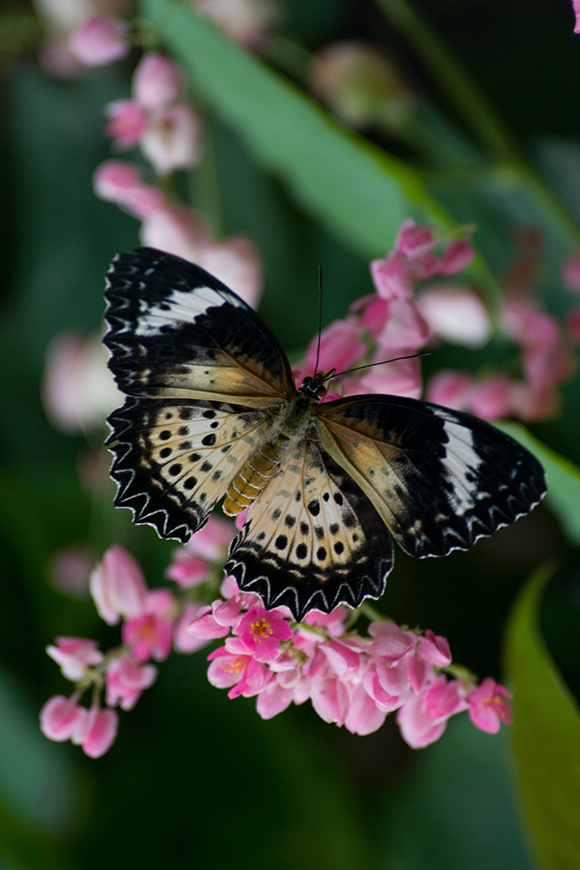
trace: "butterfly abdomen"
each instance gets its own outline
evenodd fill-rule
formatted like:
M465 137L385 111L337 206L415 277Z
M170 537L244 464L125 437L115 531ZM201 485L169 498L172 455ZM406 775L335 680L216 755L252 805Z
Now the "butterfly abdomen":
M311 399L300 396L291 400L284 405L275 419L267 435L251 456L228 489L223 506L224 512L230 516L235 516L251 504L260 494L284 458L305 432L311 420L311 407L313 403Z

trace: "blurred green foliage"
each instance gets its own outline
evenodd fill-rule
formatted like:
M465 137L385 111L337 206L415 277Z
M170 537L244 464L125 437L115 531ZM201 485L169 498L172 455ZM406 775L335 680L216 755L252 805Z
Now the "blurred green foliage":
M93 762L72 746L50 743L36 731L36 712L48 696L68 688L43 649L58 634L87 635L115 644L116 633L102 626L87 598L69 599L48 584L50 558L61 546L88 541L97 555L116 539L142 559L150 584L158 585L172 548L149 529L133 529L124 513L112 509L112 487L95 503L78 484L77 463L87 444L52 430L41 408L39 386L47 343L62 330L94 331L101 326L103 277L112 254L137 244L137 222L93 196L90 176L111 151L103 133L102 104L128 95L131 62L85 73L67 82L40 73L25 36L4 69L0 172L3 281L0 326L1 424L0 517L0 868L18 868L162 867L315 868L403 870L534 867L525 841L555 839L558 823L535 832L534 821L551 792L531 788L519 799L509 729L494 737L477 732L467 721L452 722L440 743L419 752L410 751L391 722L369 738L354 737L320 721L306 704L266 723L257 718L252 700L231 701L206 681L204 654L171 658L132 714L122 714L120 736L108 756ZM185 64L211 130L206 160L190 181L196 201L221 233L247 232L258 245L265 267L266 291L260 311L290 352L302 350L317 328L317 264L324 266L326 322L343 315L350 301L369 292L368 258L386 253L402 218L476 223L480 258L469 275L494 300L499 279L515 257L518 232L530 225L541 230L545 244L536 287L547 310L561 316L570 302L559 282L562 259L580 245L580 126L569 84L577 78L580 49L569 4L529 0L443 0L415 3L416 19L396 0L287 0L280 35L310 51L336 39L363 38L385 47L420 97L422 116L433 134L422 153L379 129L347 133L281 75L224 41L177 2L159 19L160 0L147 0L142 9L160 38ZM400 553L382 607L401 624L418 625L449 637L455 660L500 679L503 632L519 588L538 564L558 559L539 619L553 665L535 631L529 592L510 635L510 670L530 732L513 731L523 789L546 742L557 745L559 669L568 686L568 716L580 691L580 570L571 530L578 528L577 478L555 458L562 528L546 506L475 548L440 561L414 562ZM563 415L532 430L549 447L580 463L580 393L577 380L566 388ZM543 745L534 729L533 697L543 707ZM549 869L577 865L538 848ZM573 740L557 765L578 764L578 742ZM427 370L450 365L444 349L427 361ZM465 351L453 365L472 366L473 352Z

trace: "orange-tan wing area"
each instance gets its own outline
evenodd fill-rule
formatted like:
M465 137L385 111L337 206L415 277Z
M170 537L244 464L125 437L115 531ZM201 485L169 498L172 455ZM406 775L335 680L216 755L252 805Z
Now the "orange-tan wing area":
M542 498L546 489L543 469L536 459L517 442L494 427L472 416L427 403L394 396L365 395L323 403L314 409L317 432L324 447L337 464L349 473L369 499L402 548L414 557L443 556L455 549L468 549L477 540L529 512Z
M242 590L258 592L267 607L287 605L298 620L313 608L327 613L340 603L356 608L366 597L378 598L384 590L388 573L392 567L392 544L387 528L370 501L348 474L328 454L316 439L302 437L284 460L252 507L242 530L232 543L225 571L235 576Z
M263 433L268 431L273 419L270 411L245 408L229 404L169 399L139 399L129 397L122 408L110 415L112 431L109 441L115 458L110 473L118 486L115 504L132 509L135 523L152 525L162 538L174 538L185 544L194 532L203 526L212 510L224 494L228 486L255 450Z
M108 274L106 294L107 308L105 316L109 328L104 340L112 355L109 365L121 390L129 395L152 398L179 398L229 402L255 408L277 405L282 399L294 396L296 392L288 361L275 336L247 304L218 280L200 268L182 259L151 248L138 248L134 252L119 255L114 259Z

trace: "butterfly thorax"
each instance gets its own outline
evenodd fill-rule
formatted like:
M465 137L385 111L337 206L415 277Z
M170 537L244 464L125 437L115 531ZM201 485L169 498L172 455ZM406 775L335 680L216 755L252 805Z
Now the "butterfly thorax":
M304 378L302 384L299 389L299 392L318 402L324 398L327 392L327 388L324 384L325 381L329 380L336 370L334 369L329 372L318 372L313 376L308 376Z
M286 455L305 434L312 419L312 407L318 404L318 400L298 391L298 395L284 403L276 411L262 441L258 445L233 482L229 486L223 506L224 512L230 516L235 516L251 504L262 491Z

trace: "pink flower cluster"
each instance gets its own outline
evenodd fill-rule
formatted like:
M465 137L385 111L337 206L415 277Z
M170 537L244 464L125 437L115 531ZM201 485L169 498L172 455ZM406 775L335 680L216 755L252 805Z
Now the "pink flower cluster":
M90 589L99 613L108 625L121 623L122 645L103 653L95 640L62 636L46 649L75 687L71 696L56 695L47 701L40 714L42 732L52 740L78 743L90 758L104 754L114 742L118 727L117 707L127 711L135 706L143 690L153 685L159 669L150 661L164 662L172 649L189 655L216 639L225 639L209 656L208 680L215 686L228 689L229 698L256 696L257 712L267 720L293 704L300 704L309 699L320 717L360 735L379 729L388 714L395 711L404 740L417 749L441 737L450 716L467 709L475 726L492 734L511 719L508 692L488 677L478 688L471 674L452 663L447 641L429 631L423 633L400 628L388 621L372 621L365 636L352 629L354 614L342 606L327 615L313 611L300 623L295 623L286 607L266 610L255 593L241 593L233 578L227 576L221 584L222 597L214 599L233 525L213 516L205 528L195 535L187 547L178 549L166 573L179 584L175 592L167 588L147 589L140 567L128 552L114 544L91 575ZM83 694L90 690L92 695L89 709L80 703Z
M132 100L115 100L104 107L109 119L106 132L114 141L119 150L125 150L138 145L146 159L151 163L158 175L164 176L177 169L190 168L198 162L201 148L202 119L189 103L179 102L184 90L184 77L175 63L159 53L148 53L143 56L134 71L132 83Z
M462 371L442 370L433 377L427 387L427 399L460 410L467 410L488 421L513 416L528 422L553 417L560 408L559 386L573 375L577 366L572 350L573 336L573 313L568 323L568 335L555 318L542 310L534 296L532 288L540 255L541 238L534 230L522 233L520 254L503 280L505 295L503 304L498 312L498 328L514 346L514 363L521 372L519 377L509 376L503 372L493 372L480 376L471 376ZM429 308L436 309L437 316L444 319L450 307L457 305L457 300L435 288L426 292L424 298ZM578 266L572 257L564 266L563 279L570 289L574 290Z
M110 159L106 161L97 168L94 177L94 188L96 195L105 200L113 202L142 222L140 230L140 239L142 243L182 257L196 263L224 282L251 305L255 306L260 298L262 286L260 262L254 244L245 236L235 236L223 241L216 241L208 231L200 214L185 206L170 199L159 188L144 181L142 169L135 164L127 161Z
M365 637L347 628L350 614L347 608L339 607L329 614L311 611L302 623L296 624L285 607L265 610L257 595L240 592L232 578L226 578L221 591L226 597L201 610L189 626L189 632L199 639L225 637L225 643L209 655L208 680L216 687L229 689L228 697L256 697L256 708L261 718L268 719L281 712L292 703L301 704L309 699L317 713L327 722L343 726L353 733L366 735L380 728L388 714L395 711L403 738L414 748L426 746L441 736L451 715L466 710L477 727L494 734L503 722L510 723L509 692L489 678L478 688L469 674L449 681L443 670L451 667L451 657L447 640L428 631L423 634L403 629L388 621L371 622Z
M347 317L334 322L321 333L319 370L340 372L363 365L374 366L341 380L345 394L386 393L419 398L422 391L420 359L396 359L387 365L374 365L386 361L415 354L422 349L433 335L433 331L423 315L414 296L415 284L435 276L455 274L469 264L474 255L469 239L469 230L445 243L430 226L419 226L411 219L403 223L393 250L383 259L371 261L370 270L376 292L354 302ZM314 374L318 343L316 337L309 345L305 358L297 367L297 378Z
M164 661L169 654L175 637L175 646L179 648L180 627L178 606L172 591L164 588L149 590L146 585L140 567L131 555L115 544L106 553L102 561L92 573L90 583L91 592L100 616L111 626L122 620L122 646L103 654L94 640L74 637L59 637L55 644L47 647L47 653L59 664L63 676L77 684L71 697L55 696L46 703L41 712L41 729L46 736L57 741L71 740L82 747L87 755L97 758L109 749L117 734L118 716L114 707L130 710L135 706L143 690L150 687L157 677L157 668L149 660ZM92 693L91 708L87 709L79 703L82 694L90 689ZM100 708L100 699L104 690L107 708ZM187 638L188 652L193 650L191 638ZM187 613L190 620L195 611ZM204 644L197 642L196 649Z

